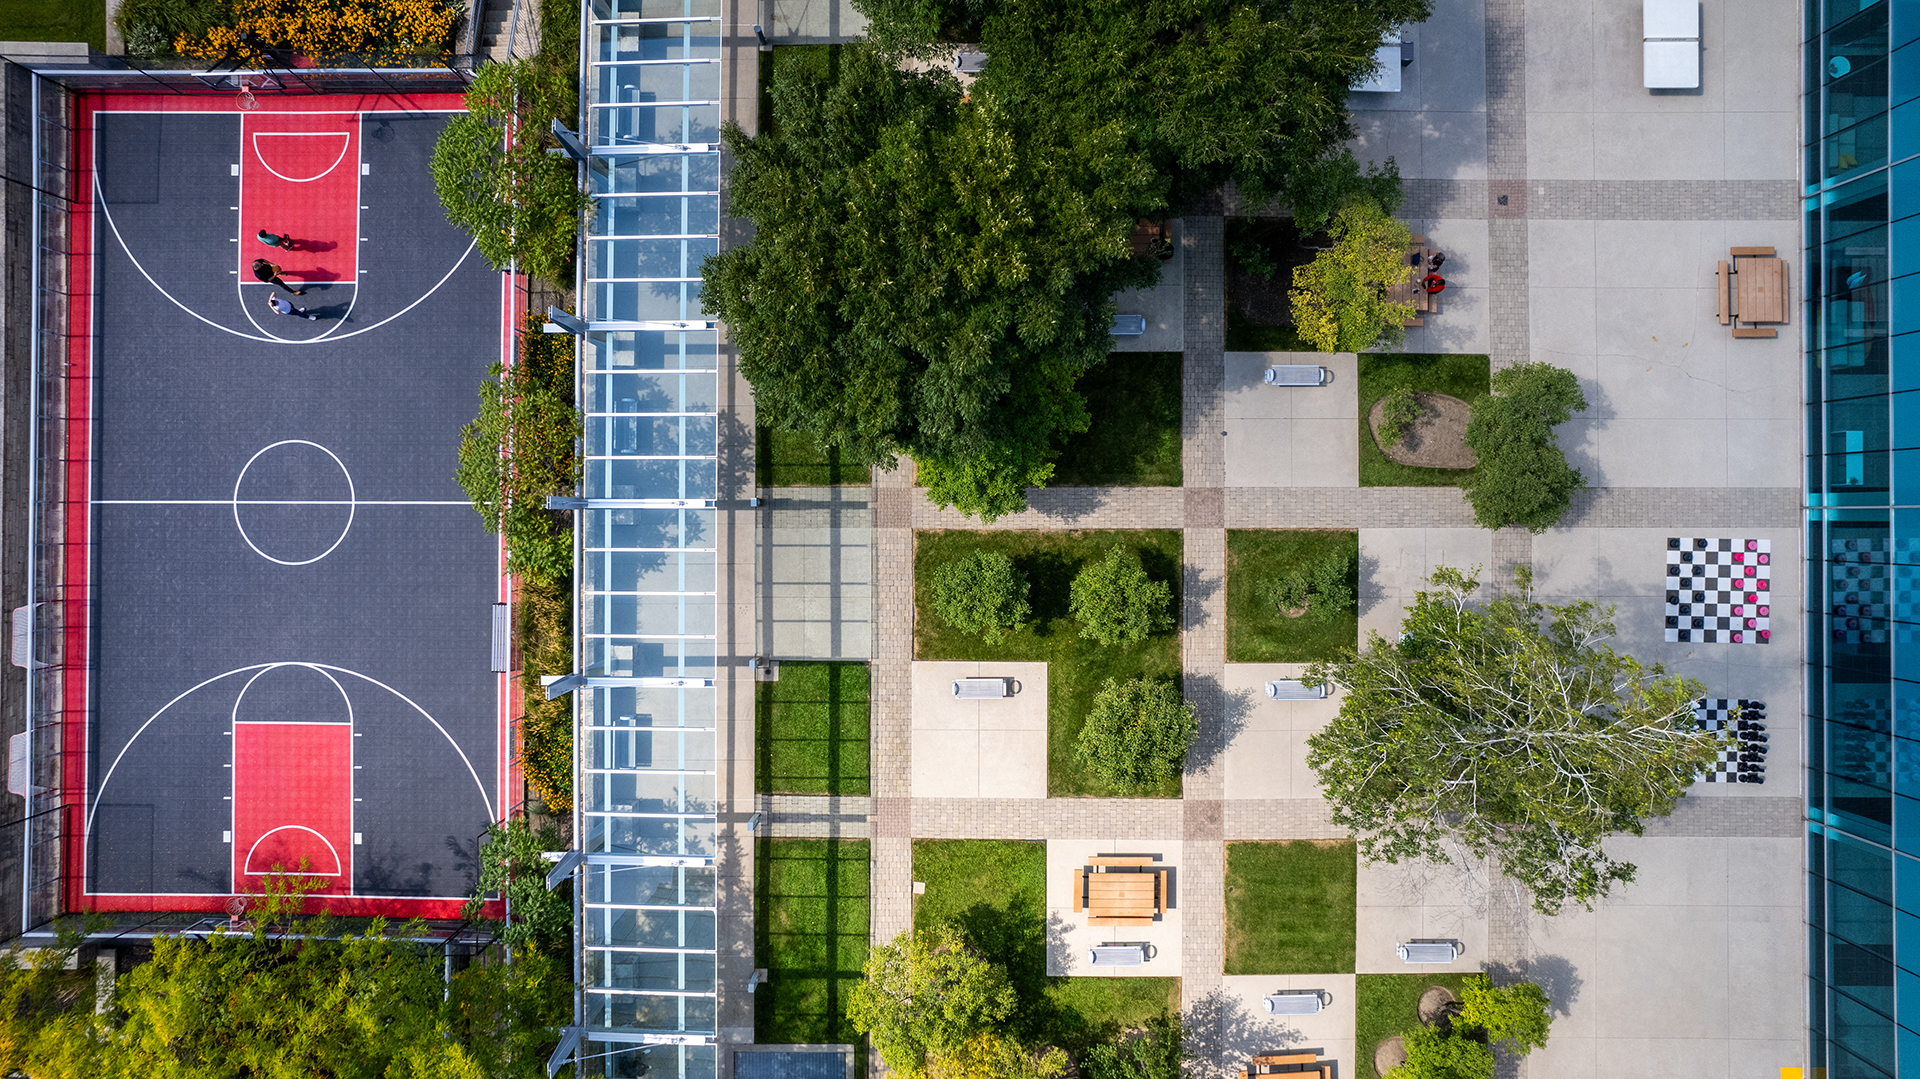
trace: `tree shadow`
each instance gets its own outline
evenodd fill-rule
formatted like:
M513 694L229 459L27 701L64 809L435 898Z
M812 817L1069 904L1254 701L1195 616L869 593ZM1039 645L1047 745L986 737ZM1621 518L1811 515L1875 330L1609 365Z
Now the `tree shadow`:
M1045 639L1058 631L1049 623L1070 619L1071 585L1083 562L1058 551L1042 550L1014 558L1015 567L1027 577L1029 585L1029 602L1032 607L1033 628L1036 635Z
M1241 1000L1216 987L1188 1007L1182 1018L1190 1060L1215 1062L1215 1074L1230 1076L1247 1066L1248 1057L1280 1050L1302 1050L1305 1036L1291 1027L1277 1024L1248 1010ZM1203 1066L1199 1074L1210 1074Z
M1570 1005L1579 999L1584 982L1571 960L1559 955L1532 957L1527 964L1524 978L1539 985L1548 996L1550 1013L1562 1019L1570 1014Z

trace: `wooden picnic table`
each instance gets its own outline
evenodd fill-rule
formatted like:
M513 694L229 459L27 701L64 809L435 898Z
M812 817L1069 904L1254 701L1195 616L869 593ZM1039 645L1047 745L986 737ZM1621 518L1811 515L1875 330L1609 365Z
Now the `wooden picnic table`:
M1787 261L1777 257L1772 247L1736 247L1730 249L1730 260L1719 261L1717 269L1717 314L1722 325L1733 324L1732 336L1771 338L1777 335L1776 329L1751 325L1759 323L1785 324L1790 322L1791 299L1788 284Z
M1166 869L1154 865L1152 857L1107 856L1090 859L1090 866L1074 870L1073 893L1073 911L1087 911L1089 926L1118 926L1147 925L1166 910Z
M1423 314L1437 314L1439 310L1439 294L1428 294L1420 282L1427 274L1427 262L1436 249L1428 246L1424 235L1414 235L1408 251L1408 266L1416 253L1419 257L1419 265L1411 279L1392 286L1387 291L1387 301L1394 303L1407 303L1413 305L1416 315L1402 325L1407 327L1424 326Z
M1295 1076L1303 1079L1307 1076L1318 1076L1327 1079L1331 1071L1331 1062L1321 1062L1316 1052L1300 1052L1288 1054L1258 1055L1251 1057L1248 1069L1239 1072L1241 1079L1250 1079L1254 1076L1279 1074Z

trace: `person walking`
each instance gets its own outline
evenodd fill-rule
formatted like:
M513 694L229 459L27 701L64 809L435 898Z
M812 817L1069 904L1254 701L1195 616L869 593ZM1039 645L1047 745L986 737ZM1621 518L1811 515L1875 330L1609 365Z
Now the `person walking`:
M303 290L295 289L281 278L282 268L275 264L263 258L256 258L252 265L252 271L257 280L276 285L297 296L303 294Z
M292 304L290 300L284 299L276 293L270 293L268 300L269 306L279 315L297 315L311 321L317 321L317 316Z
M257 234L257 239L267 246L290 251L296 250L296 242L289 236L276 234L262 228Z

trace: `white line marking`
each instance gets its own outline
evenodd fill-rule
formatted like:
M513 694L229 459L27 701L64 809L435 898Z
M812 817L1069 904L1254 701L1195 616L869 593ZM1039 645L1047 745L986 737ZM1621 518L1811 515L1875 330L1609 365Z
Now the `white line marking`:
M327 557L342 543L349 533L356 513L354 485L350 473L342 461L330 449L317 443L301 439L289 439L271 444L257 451L242 468L236 480L232 502L234 522L244 541L255 553L268 560L285 566L298 566L311 564ZM341 470L349 488L349 516L340 534L326 550L312 558L300 561L282 560L266 553L255 545L246 531L240 517L240 488L247 472L258 457L276 448L287 445L305 445L315 448L328 455Z
M345 152L352 142L352 132L252 132L252 147L255 158L272 174L289 182L299 183L312 182L325 177L344 159ZM286 176L272 167L260 151L259 139L266 136L283 137L339 137L341 141L340 149L334 161L318 174L303 179Z
M204 680L175 696L145 721L118 753L102 778L86 816L82 835L91 836L93 822L112 775L133 745L155 721L175 705L198 690L224 679L252 671L283 666L298 666L333 672L358 678L390 693L414 709L438 731L454 750L466 767L482 799L489 819L493 819L493 804L471 761L441 723L410 697L379 680L344 667L327 664L299 661L281 661L248 665ZM199 893L87 893L92 894L203 894Z
M274 833L285 830L296 830L308 832L321 839L334 859L335 871L330 872L284 870L285 875L337 877L343 875L338 867L342 864L336 849L326 837L314 829L300 825L283 825L262 834L250 848L242 864L241 875L246 876L260 876L273 871L256 871L251 868L253 855L261 842Z
M318 337L311 339L289 339L251 334L217 323L184 304L159 284L132 253L117 227L100 186L99 175L95 173L93 183L98 205L117 242L134 266L156 290L187 314L211 327L241 338L258 342L297 345L309 345L335 342L376 330L408 313L438 291L461 267L476 248L472 241L455 265L429 290L406 307L377 323L332 337Z
M207 499L97 499L91 502L95 505L215 505L219 506L242 505L342 505L365 506L471 506L471 500L333 500Z

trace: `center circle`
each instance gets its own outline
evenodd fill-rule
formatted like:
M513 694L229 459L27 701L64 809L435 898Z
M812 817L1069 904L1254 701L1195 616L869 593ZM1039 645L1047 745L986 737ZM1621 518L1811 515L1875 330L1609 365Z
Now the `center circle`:
M356 498L352 477L339 457L322 445L307 440L293 439L273 443L257 451L239 471L231 503L236 527L247 546L263 558L280 565L293 566L312 564L330 555L346 538L356 511Z

